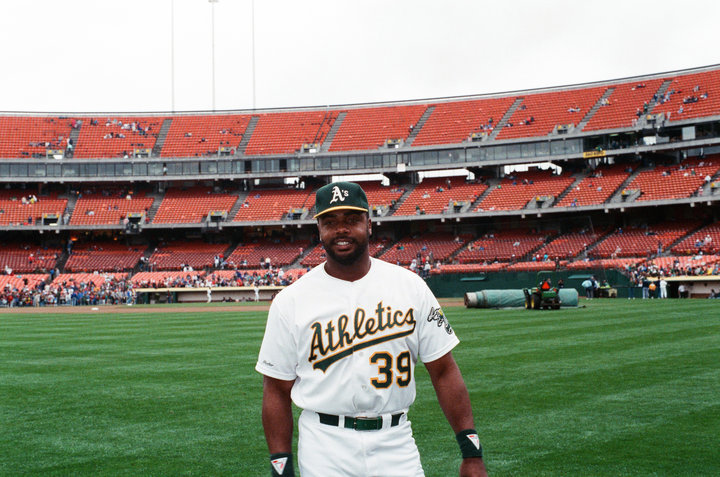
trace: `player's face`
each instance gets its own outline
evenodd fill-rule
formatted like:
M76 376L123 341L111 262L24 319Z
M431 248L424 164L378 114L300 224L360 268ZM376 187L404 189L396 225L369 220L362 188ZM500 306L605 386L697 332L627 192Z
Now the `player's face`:
M351 265L368 252L369 237L371 232L371 225L368 217L365 212L350 210L339 210L324 214L318 218L318 226L320 239L329 258L342 265Z

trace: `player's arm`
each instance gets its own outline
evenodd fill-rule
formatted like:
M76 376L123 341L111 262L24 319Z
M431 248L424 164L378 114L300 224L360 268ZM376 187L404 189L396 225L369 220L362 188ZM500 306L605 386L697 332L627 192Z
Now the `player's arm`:
M292 447L293 419L290 394L294 381L282 380L264 376L263 385L262 420L266 440L270 454L291 453Z
M439 359L425 363L437 396L440 405L449 423L456 435L462 431L474 428L472 409L468 392L460 371L450 351ZM464 477L486 477L487 473L481 457L470 457L463 459L460 469L460 475Z

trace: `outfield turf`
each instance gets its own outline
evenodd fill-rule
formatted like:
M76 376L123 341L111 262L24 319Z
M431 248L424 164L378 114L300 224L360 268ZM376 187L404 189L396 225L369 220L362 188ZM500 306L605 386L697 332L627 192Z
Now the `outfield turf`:
M491 476L720 476L720 300L593 300L584 308L555 311L485 310L445 307L445 311L462 342L454 352L469 389ZM180 310L176 313L109 314L78 309L78 314L0 314L0 475L208 475L269 476L269 467L260 420L261 376L253 370L267 313L238 308L238 312ZM459 453L453 435L439 408L423 366L417 368L418 398L410 413L427 476L457 475Z

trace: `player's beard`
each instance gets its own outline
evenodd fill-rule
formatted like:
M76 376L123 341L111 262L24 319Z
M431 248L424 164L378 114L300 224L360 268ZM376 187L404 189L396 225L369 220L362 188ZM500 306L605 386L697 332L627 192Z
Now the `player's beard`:
M348 266L355 263L367 253L369 245L369 232L360 242L350 237L344 238L356 246L354 248L350 253L341 255L335 252L331 244L327 244L323 242L324 249L329 258L343 266Z

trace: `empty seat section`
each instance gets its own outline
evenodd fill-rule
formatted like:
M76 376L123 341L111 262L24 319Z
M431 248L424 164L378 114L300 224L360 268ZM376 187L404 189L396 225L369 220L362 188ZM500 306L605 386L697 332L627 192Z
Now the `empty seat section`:
M477 207L475 211L514 210L524 209L531 200L535 200L540 197L546 197L550 196L556 198L564 192L574 181L573 177L565 173L557 176L549 170L541 171L515 172L501 180L499 184L493 188Z
M267 258L270 258L270 264L272 267L285 266L292 264L304 251L310 245L310 241L302 240L292 242L265 240L238 245L226 260L230 266L241 267L259 268L263 266Z
M146 197L144 192L129 192L125 190L110 188L102 192L83 193L77 201L70 220L70 225L114 225L121 224L128 214L135 213L146 213L152 206L154 201L153 197Z
M394 215L438 214L450 211L456 206L460 207L474 203L487 189L487 185L477 182L467 182L464 177L437 177L435 178L427 178L417 185L398 208Z
M720 168L720 157L712 156L704 160L694 159L685 160L680 165L664 166L658 166L650 170L640 172L626 188L626 190L640 190L641 194L637 201L643 201L686 198L695 194L704 183L706 176L714 176Z
M135 267L138 263L144 251L144 247L140 247L128 246L124 244L115 242L103 242L97 243L93 242L74 246L64 268L67 271L73 272L110 271L118 271L129 270Z
M404 238L385 250L379 258L391 263L398 263L403 265L407 265L411 263L414 258L420 267L423 259L430 259L433 264L437 261L442 261L446 260L455 252L465 244L469 237L465 236L455 238L451 235L442 233L435 234L427 233L419 236Z
M5 244L0 247L0 273L4 273L7 266L14 273L28 273L40 270L50 270L55 268L58 259L63 251L59 248L45 248L31 245L19 244Z
M615 192L631 174L632 170L632 166L618 164L608 166L604 165L600 166L592 173L586 177L563 197L556 205L559 207L570 207L602 204L611 198Z
M524 257L544 243L546 238L545 234L537 234L533 233L529 230L521 229L523 230L512 230L490 233L473 241L455 257L458 263L462 263L503 262L519 260Z
M645 106L649 107L653 100L653 97L663 83L663 79L655 79L646 81L626 83L610 86L606 88L614 88L613 92L593 115L583 129L585 131L631 127L637 119Z
M662 102L653 109L651 113L664 113L670 121L674 121L720 114L720 70L711 71L689 74L675 77L667 89L666 95L661 98Z
M600 233L575 233L563 234L548 243L535 252L535 256L542 259L546 256L551 260L556 258L563 259L568 259L576 256L592 246L599 239Z
M401 187L389 186L384 186L379 182L357 182L362 187L366 194L371 211L379 207L390 208L397 203L397 202L404 193L405 189Z
M198 242L185 242L179 241L165 244L158 247L153 253L149 259L149 263L153 270L177 270L189 266L196 270L214 266L214 256L223 256L225 252L228 248L230 244L217 244Z
M26 288L30 290L34 289L40 282L47 282L49 279L49 274L24 274L20 276L16 275L0 275L0 295L3 291L18 290L22 290Z
M41 222L44 214L55 214L59 219L64 213L67 206L67 199L58 197L57 193L52 193L45 195L36 195L27 191L15 190L2 190L0 193L0 225L34 225Z
M481 133L490 134L514 101L515 97L506 97L464 101L458 101L435 104L433 111L422 127L412 144L413 147L420 146L461 143L469 139L473 133Z
M245 151L246 155L289 154L300 151L304 144L317 143L321 145L338 116L338 111L301 111L297 112L258 114L259 118Z
M671 244L695 228L699 224L691 222L677 222L639 228L618 230L601 241L594 249L589 252L589 256L596 258L646 257L663 251Z
M541 93L524 96L522 104L518 107L498 135L496 139L505 139L540 136L548 136L558 125L570 125L577 126L585 116L604 94L606 87L588 88Z
M179 157L212 156L218 154L221 147L237 150L252 116L248 115L190 115L188 116L177 116L173 118L161 152L161 157Z
M405 141L427 108L427 105L410 105L404 106L375 107L347 110L347 114L333 139L329 151L374 150L386 144L386 141L391 140Z
M672 248L672 252L678 254L696 254L700 252L707 254L716 254L720 253L720 221L700 229L683 240Z
M195 284L205 275L205 271L159 271L157 272L140 272L132 276L131 281L133 285L138 288L163 288L184 287Z
M572 261L564 266L570 270L586 270L609 269L625 270L629 267L633 267L643 262L644 258L618 258L616 259L598 259L592 260L588 259Z
M65 287L69 286L80 287L91 284L97 287L101 287L112 282L116 282L126 280L129 275L126 273L63 273L56 276L52 282L52 285Z
M693 255L691 256L669 256L657 257L646 262L648 268L656 267L664 271L666 275L675 274L695 274L696 269L711 266L720 261L720 256L716 255Z
M77 144L75 148L74 157L79 158L114 158L127 156L132 158L135 149L153 149L165 118L161 117L131 117L127 116L117 117L101 117L84 119L81 127Z
M211 187L202 187L198 186L185 189L175 188L167 190L158 210L153 219L153 223L202 223L210 212L224 212L228 214L238 199L237 195L221 192L214 192Z
M45 117L0 116L0 158L45 158L49 149L64 151L67 147L67 140L70 136L73 120L67 118Z
M314 191L302 189L256 189L249 192L245 200L234 217L234 221L266 221L281 220L293 209L310 211L314 206Z

